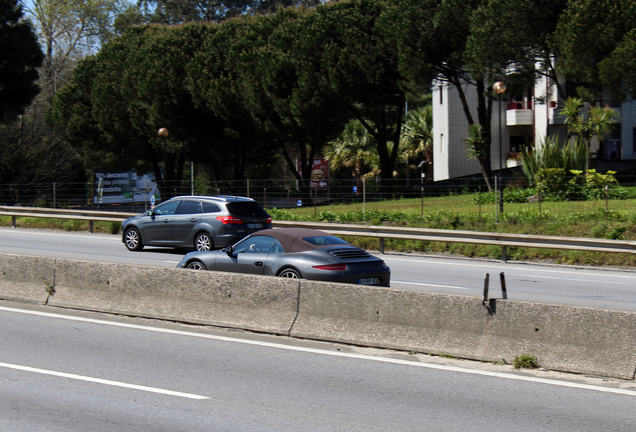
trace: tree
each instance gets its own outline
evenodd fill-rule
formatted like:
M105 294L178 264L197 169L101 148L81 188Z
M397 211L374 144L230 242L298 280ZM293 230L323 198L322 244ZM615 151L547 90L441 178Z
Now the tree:
M40 42L44 48L44 60L41 70L42 80L41 84L45 95L46 101L50 102L54 95L70 77L75 64L87 55L94 54L109 40L115 35L113 26L115 17L123 7L123 0L35 0L25 8L33 20L39 36Z
M404 154L406 158L412 160L425 159L427 178L432 179L433 157L433 120L432 105L429 104L424 107L409 111L402 133L402 142L405 148Z
M387 22L380 19L386 7L383 1L363 0L353 0L320 6L316 9L318 16L316 23L329 38L321 49L322 61L325 73L323 79L328 81L331 91L340 98L341 102L353 118L357 119L367 130L375 140L380 162L381 174L384 179L392 179L398 159L398 152L405 105L405 91L402 87L403 78L398 69L397 51L393 46L394 39L390 37L391 27Z
M566 117L565 122L571 135L576 137L576 141L582 142L589 151L592 139L596 136L599 142L601 151L603 150L603 135L611 131L611 126L618 120L618 115L615 111L608 107L601 107L599 106L586 109L583 99L570 97L565 102L565 107L560 111Z
M30 22L23 19L23 6L16 0L0 0L0 60L0 111L0 124L8 120L17 114L21 114L39 92L39 88L36 83L39 77L37 69L42 63L43 55L33 28Z
M118 16L116 26L120 33L132 25L158 24L173 25L191 22L221 22L242 15L273 13L280 9L296 6L303 7L312 7L320 4L321 0L138 0L136 6L132 6Z
M636 99L636 28L629 32L617 46L610 56L600 62L598 66L600 78L603 85L611 91L614 98L618 100L624 100L628 98Z
M468 127L468 138L465 139L465 143L467 148L468 159L477 159L481 166L482 174L489 190L492 190L490 184L489 177L486 172L486 166L488 165L488 161L490 157L490 152L489 145L484 136L484 130L482 126L478 124L473 124Z
M369 174L374 174L379 171L378 156L372 137L362 123L357 120L353 120L346 124L345 128L337 139L329 143L324 150L324 156L329 162L332 170L336 170L342 167L348 168L352 170L352 175L356 181L356 185L362 187L362 178Z
M289 169L298 180L304 179L302 186L309 193L309 182L314 160L320 153L325 144L342 130L347 118L346 110L337 94L331 91L331 83L324 77L326 69L322 62L321 49L328 41L318 21L319 15L307 9L279 11L276 15L261 19L271 22L273 26L266 43L257 52L257 67L254 72L260 77L257 91L261 94L260 100L272 109L252 109L253 116L271 135L279 144L280 149ZM292 151L297 157L300 167L300 174L292 156Z
M62 136L55 134L44 122L45 109L40 104L34 103L25 109L24 114L4 125L0 125L0 185L17 185L51 183L56 182L61 183L83 181L81 159L77 153Z
M491 146L491 133L490 128L494 96L492 85L501 74L494 64L485 64L480 67L469 64L469 54L467 44L472 29L471 25L475 12L486 6L487 1L473 0L468 1L462 0L392 0L384 18L387 22L398 48L399 70L403 75L403 80L416 87L424 87L435 81L440 85L451 85L457 90L468 125L481 124L485 152L483 169L487 177L491 176L490 150ZM469 91L475 91L478 107L470 107L467 96ZM473 114L476 108L476 118Z
M575 0L568 3L568 8L559 21L556 31L553 36L552 43L558 62L558 68L569 80L579 82L589 88L596 99L600 101L603 82L600 76L599 65L606 59L611 58L614 52L624 40L625 36L636 28L636 3L631 0L601 1L592 0Z
M241 105L232 103L234 95L229 89L228 81L223 81L217 92L216 83L211 77L222 81L226 61L217 61L227 47L221 41L219 27L200 23L192 23L175 27L152 26L131 28L126 34L105 45L98 55L86 59L80 63L71 81L56 97L51 119L66 131L66 135L77 146L95 157L95 163L107 161L112 166L152 170L158 180L162 178L167 182L183 180L185 160L196 161L199 165L211 170L217 180L244 179L247 168L260 162L265 164L272 159L273 151L266 147L266 142L251 125L245 110L232 111ZM163 127L170 131L166 140L158 138L157 131ZM218 105L205 103L205 101L219 101ZM207 87L198 86L198 77ZM197 59L205 61L209 63L197 63ZM209 42L211 52L205 48Z
M243 14L256 5L254 0L139 0L137 4L137 9L140 13L140 17L142 21L134 24L148 24L152 23L172 25L190 22L219 22L232 17Z
M508 92L515 92L515 87L529 87L535 82L537 74L544 75L558 83L559 77L555 68L551 38L557 27L559 20L567 8L568 0L492 0L474 12L471 22L471 28L467 43L467 55L468 69L473 76L484 75L490 72L500 76L507 84Z

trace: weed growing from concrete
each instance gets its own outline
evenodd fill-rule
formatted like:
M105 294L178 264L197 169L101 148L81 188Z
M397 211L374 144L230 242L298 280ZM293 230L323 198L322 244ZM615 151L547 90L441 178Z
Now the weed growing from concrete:
M539 364L537 358L532 354L524 354L515 358L513 362L515 369L519 369L523 368L528 369L534 369L539 368Z

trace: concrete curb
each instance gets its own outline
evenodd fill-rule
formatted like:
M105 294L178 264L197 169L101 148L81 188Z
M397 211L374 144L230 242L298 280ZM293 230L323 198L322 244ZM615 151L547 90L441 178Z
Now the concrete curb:
M49 299L48 305L184 322L245 329L255 331L288 335L297 312L298 281L214 272L196 272L183 269L62 259L58 259L56 267L56 294Z
M0 299L46 304L54 306L241 329L318 340L445 355L478 360L512 362L515 357L525 354L535 354L541 366L550 369L634 380L636 365L636 312L619 311L509 300L492 300L486 304L476 297L384 288L215 272L198 272L182 269L6 254L0 254ZM45 288L54 283L55 294L50 297Z
M55 258L42 257L11 254L0 254L0 299L23 301L31 303L46 304L48 294L46 290L47 286L54 286L55 268Z
M351 285L339 285L301 280L299 313L290 336L419 352L479 360L512 362L515 357L525 354L535 354L541 366L549 369L629 379L634 379L636 364L636 313L632 312L507 300L492 300L484 306L478 297Z

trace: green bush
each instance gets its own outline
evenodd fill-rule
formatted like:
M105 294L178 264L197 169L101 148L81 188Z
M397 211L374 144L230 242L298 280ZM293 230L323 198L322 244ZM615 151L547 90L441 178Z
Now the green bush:
M537 186L540 191L542 196L546 196L550 195L563 193L566 189L566 183L565 179L566 171L562 168L542 168L537 173L535 178Z

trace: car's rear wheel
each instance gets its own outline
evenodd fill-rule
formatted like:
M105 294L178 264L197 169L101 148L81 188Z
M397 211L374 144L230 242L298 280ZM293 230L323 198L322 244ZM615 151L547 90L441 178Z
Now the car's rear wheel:
M194 246L197 251L208 251L213 249L213 241L208 233L202 232L197 235L195 239Z
M288 268L279 273L279 277L296 279L300 279L302 278L300 274L296 270L289 268Z
M125 244L127 248L131 251L138 251L142 250L144 246L142 241L141 236L137 228L130 228L126 230L124 240L125 238Z
M186 268L196 270L207 270L206 266L200 261L196 260L194 260L189 263L188 264Z

